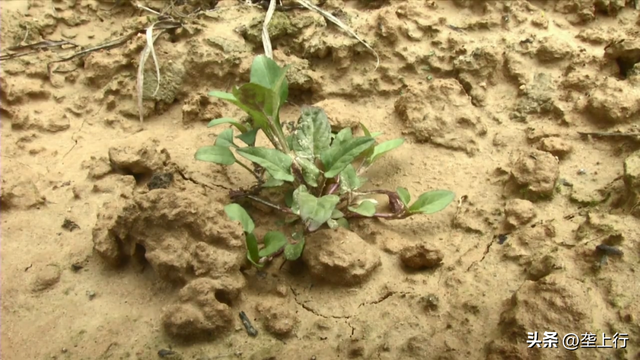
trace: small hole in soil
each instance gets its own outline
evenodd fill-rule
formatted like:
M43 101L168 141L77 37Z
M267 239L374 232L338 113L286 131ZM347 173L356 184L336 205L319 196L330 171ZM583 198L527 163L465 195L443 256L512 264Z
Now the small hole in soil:
M229 296L226 292L221 290L217 290L214 295L216 299L216 300L229 306L231 306L231 300Z
M145 256L146 252L146 250L143 245L137 244L136 243L135 250L133 256L135 260L143 269L148 267L150 265Z

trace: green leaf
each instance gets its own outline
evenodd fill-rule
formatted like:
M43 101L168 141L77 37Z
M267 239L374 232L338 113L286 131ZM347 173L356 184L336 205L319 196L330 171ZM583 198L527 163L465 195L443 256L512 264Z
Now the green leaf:
M304 249L305 244L305 240L306 239L302 238L295 244L288 244L285 246L284 253L286 260L290 261L294 261L298 259L301 255Z
M374 215L376 211L376 207L374 203L370 201L366 200L360 203L358 207L349 207L347 208L351 211L367 217L370 217Z
M201 161L210 162L219 164L224 165L233 165L236 161L235 157L229 148L225 147L217 146L206 146L198 149L195 154L195 159Z
M360 124L360 125L363 130L364 134L369 137L375 138L383 134L383 132L378 132L370 133L368 129L366 127L361 121Z
M304 158L312 159L329 148L331 141L331 129L329 121L325 113L322 109L315 107L306 107L302 109L302 113L298 121L297 127L294 133L293 148L297 155Z
M294 137L293 135L289 135L285 137L286 142L289 149L293 149Z
M302 170L303 177L306 183L313 187L317 187L318 183L317 180L320 174L320 170L310 161L306 159L302 158L297 158L296 161Z
M247 257L252 264L259 268L263 267L263 264L258 263L260 258L259 253L257 239L255 235L251 232L252 233L247 233L245 238L247 249Z
M286 215L284 220L285 224L289 224L294 222L298 220L299 220L299 216L292 214L288 214L290 215Z
M207 126L209 128L217 125L224 124L230 124L236 127L240 132L244 133L248 131L247 127L239 122L231 118L218 118L220 119L215 119L210 121Z
M400 199L406 207L408 207L411 200L411 196L409 192L406 188L402 187L398 187L396 191Z
M287 207L291 208L293 204L293 196L294 190L292 189L287 189L289 190L285 191L284 196L285 203Z
M438 212L445 208L454 200L455 196L453 192L446 190L435 190L424 193L413 203L409 209L410 213L417 213L430 214Z
M261 118L265 118L265 114L268 116L274 116L277 114L278 106L278 97L273 90L258 84L248 83L234 89L234 95L241 103L252 111L261 115ZM264 129L267 124L265 122L264 126L260 124L260 127Z
M333 219L329 219L328 221L327 219L327 224L330 229L335 229L340 226L337 221Z
M341 211L337 209L332 210L331 219L338 219L344 217L344 213Z
M218 146L227 148L232 147L237 148L237 147L233 141L233 130L230 128L224 130L219 134L214 143L215 146Z
M217 97L221 99L225 100L235 105L239 108L246 112L253 120L254 128L257 127L265 129L268 127L269 120L261 111L253 109L253 107L250 107L240 101L238 97L237 97L240 93L238 87L233 89L234 94L223 92L217 91L213 91L208 94L210 96ZM244 131L240 129L241 132L245 132L248 130L245 126ZM253 104L253 101L250 103ZM239 124L243 126L245 125Z
M273 60L264 55L260 55L254 58L251 68L250 77L250 82L273 90L279 95L280 105L284 103L288 96L288 84L286 78L286 73L289 67L288 65L282 68Z
M260 128L256 128L243 133L237 136L238 140L239 139L247 145L250 146L255 146L255 143L257 134L260 130Z
M371 137L371 134L367 127L363 124L365 123L360 122L359 124L363 131L365 135L366 136Z
M348 230L350 230L350 226L348 220L345 218L340 218L336 220L339 226L340 226Z
M343 193L351 191L358 189L362 185L356 173L356 171L352 164L348 164L340 174L340 186Z
M280 186L284 184L284 181L276 179L273 179L275 178L269 176L269 177L266 182L261 187L268 188Z
M349 140L351 140L353 137L351 128L347 127L348 128L344 128L336 134L331 145L331 147L337 147Z
M332 178L343 170L359 155L370 147L375 141L372 137L360 137L349 140L341 144L340 146L332 147L325 151L320 156L321 160L325 168L325 178Z
M255 228L254 222L244 208L237 204L232 203L225 206L224 210L227 215L231 220L241 222L244 232L248 234L252 233Z
M396 148L397 148L403 144L405 140L402 138L398 138L400 139L395 139L384 142L375 146L373 153L369 158L368 161L371 164L375 162L379 157L388 152Z
M278 180L289 181L294 181L294 178L291 172L292 158L289 156L275 149L258 147L247 147L238 149L237 148L236 152L247 159L258 164L267 170L268 173L274 178Z
M265 247L259 251L259 257L266 257L271 255L279 250L288 243L286 237L282 232L276 231L271 231L266 233L263 240Z
M327 221L331 218L332 213L335 207L341 199L336 195L326 195L320 198L315 197L314 195L310 194L304 185L301 185L293 194L293 203L291 209L295 214L299 215L302 220L308 224L308 231L315 231Z

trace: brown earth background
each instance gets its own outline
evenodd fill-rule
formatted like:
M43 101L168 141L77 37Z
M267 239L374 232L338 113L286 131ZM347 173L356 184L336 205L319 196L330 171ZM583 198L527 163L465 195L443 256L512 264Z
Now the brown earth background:
M380 54L381 65L374 72L375 58L362 44L317 14L306 10L277 11L270 27L276 62L289 65L290 98L282 117L297 121L300 105L315 105L324 108L336 130L363 122L371 131L383 131L382 141L405 136L406 144L384 157L369 171L367 188L407 187L414 196L435 188L455 191L456 200L441 213L396 221L360 220L350 230L323 230L310 237L302 260L282 266L279 259L260 272L247 266L241 227L223 214L229 189L250 186L253 180L242 169L194 161L196 148L210 144L225 127L206 128L209 119L243 116L239 110L206 94L247 82L253 56L262 53L261 30L265 9L233 1L176 1L169 11L186 26L158 38L155 48L163 77L157 95L153 59L146 61L144 123L138 120L135 74L146 39L143 32L117 47L46 66L79 50L75 46L51 47L0 62L2 136L1 359L345 359L640 359L640 276L637 271L640 247L640 64L640 17L634 1L616 0L505 1L327 1L322 7L349 25ZM0 1L2 54L11 54L9 47L65 39L86 49L151 25L153 13L135 8L128 0ZM626 349L527 349L527 331L585 334L594 332L600 345L603 334L628 333ZM251 209L260 234L277 228L277 214ZM238 314L244 310L259 334L249 337ZM168 2L138 1L141 5L166 11ZM578 132L623 133L617 136L582 135ZM198 7L211 10L184 19ZM618 250L595 250L600 243Z

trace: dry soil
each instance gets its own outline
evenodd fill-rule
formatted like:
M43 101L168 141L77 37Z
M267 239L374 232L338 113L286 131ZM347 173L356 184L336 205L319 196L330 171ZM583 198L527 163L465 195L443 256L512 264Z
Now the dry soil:
M289 65L290 99L282 117L295 122L303 104L323 107L336 129L364 124L373 131L383 131L382 140L406 137L405 145L386 156L369 172L368 189L406 187L414 196L435 188L455 191L456 201L440 213L395 221L360 220L348 230L323 230L310 238L302 261L282 265L279 259L260 272L247 266L241 228L223 214L229 189L250 186L252 179L239 166L229 168L193 160L197 147L210 144L225 127L207 128L209 119L242 116L240 110L206 95L209 90L227 90L248 80L252 58L262 52L260 32L265 9L234 1L176 1L170 9L167 2L137 1L150 9L166 10L185 25L158 37L155 48L162 75L158 93L151 57L145 67L144 123L139 122L135 75L146 39L142 31L115 47L91 52L66 61L48 63L150 26L155 15L124 0L18 0L0 2L2 55L25 55L1 60L0 109L2 132L1 355L3 359L345 359L640 359L640 277L637 271L640 247L640 63L640 14L632 0L496 1L328 1L321 6L349 25L381 55L378 69L371 51L322 17L303 8L276 12L270 29L276 62ZM574 334L594 333L600 346L604 336L627 334L626 347L566 349L527 348L527 332ZM261 234L277 226L276 214L251 210ZM70 41L64 46L13 48L45 41ZM243 310L258 334L250 337L239 317ZM206 10L187 18L197 7Z

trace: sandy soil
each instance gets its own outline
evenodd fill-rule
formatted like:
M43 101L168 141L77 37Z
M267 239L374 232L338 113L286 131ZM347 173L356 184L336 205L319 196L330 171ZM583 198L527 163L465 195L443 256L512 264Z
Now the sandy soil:
M156 50L163 76L156 96L152 60L147 62L143 124L139 123L134 81L145 35L137 34L121 46L53 64L49 73L46 64L79 51L70 45L40 49L36 53L1 61L0 86L2 129L1 357L7 359L429 359L640 359L640 278L637 271L640 247L640 145L640 63L640 13L623 0L497 1L329 1L322 6L349 24L379 52L382 65L374 72L375 58L366 48L315 13L304 10L277 12L271 31L277 62L290 64L290 103L282 116L296 121L301 104L323 106L336 128L365 123L370 130L384 131L383 140L404 136L408 142L385 158L369 173L370 187L393 189L402 185L415 194L439 187L456 191L456 201L441 213L398 221L363 220L353 224L352 232L323 230L309 239L303 260L280 267L280 260L260 272L247 267L241 228L223 215L229 189L250 185L252 179L240 170L194 161L194 152L225 128L206 128L211 118L240 116L239 110L205 95L212 89L224 90L248 80L251 59L262 51L260 32L264 9L222 0L213 10L184 21L187 27L157 39ZM112 0L1 1L3 56L10 46L65 39L87 48L149 26L152 14ZM627 348L541 349L527 349L527 332L575 334L595 333L600 345L603 335L628 334ZM253 210L260 231L272 230L277 220L276 215ZM249 336L237 314L245 311L259 335ZM189 1L175 10L191 12L192 4L211 7L212 1ZM622 132L629 136L585 136L578 132Z

